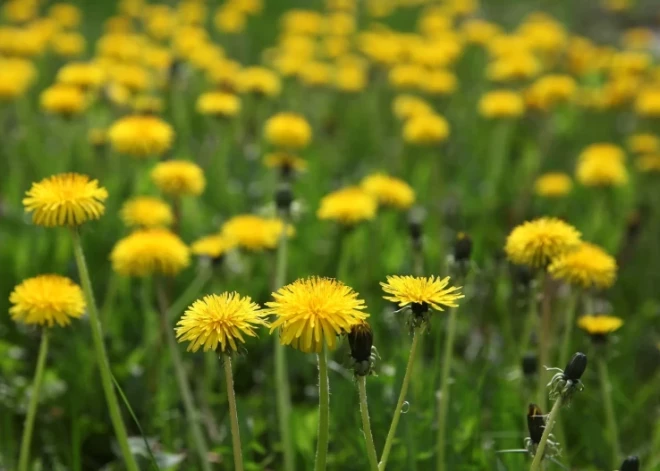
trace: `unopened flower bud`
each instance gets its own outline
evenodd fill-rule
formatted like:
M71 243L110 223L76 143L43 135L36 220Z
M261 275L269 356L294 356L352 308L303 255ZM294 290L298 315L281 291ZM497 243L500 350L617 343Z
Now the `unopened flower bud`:
M288 212L293 201L293 193L289 184L281 184L277 189L275 195L275 200L278 210Z
M528 408L527 419L528 429L531 441L535 444L539 444L541 440L544 431L545 425L545 420L542 412L538 405L534 404L529 404Z
M640 462L638 457L636 456L628 456L623 462L620 468L620 471L639 471L640 467Z
M564 377L568 380L575 381L573 382L579 381L586 368L587 364L587 356L584 354L579 352L574 354L572 358L569 361L564 370Z
M471 255L473 243L471 237L467 234L463 232L459 232L456 237L454 244L454 260L458 262L464 262L469 260Z
M532 376L536 374L538 369L538 360L536 355L532 353L528 353L523 357L522 362L522 369L525 376L528 377Z

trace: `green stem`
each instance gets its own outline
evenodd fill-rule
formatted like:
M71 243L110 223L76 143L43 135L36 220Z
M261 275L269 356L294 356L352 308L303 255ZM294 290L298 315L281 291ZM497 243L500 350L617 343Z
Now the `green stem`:
M449 321L447 329L447 337L445 343L445 349L442 365L441 393L438 399L438 422L439 426L438 435L438 447L437 470L440 471L446 469L445 456L446 426L447 415L450 398L450 387L449 380L453 355L453 347L456 328L457 312L457 308L451 308L449 316Z
M358 376L357 380L360 400L360 407L363 430L365 437L367 452L371 471L378 471L378 460L373 438L370 421L368 408L366 386L366 376Z
M46 327L42 333L35 374L32 386L32 390L24 427L20 450L18 469L20 471L27 471L29 468L29 460L30 448L35 419L39 400L39 395L43 378L48 348L50 330Z
M423 327L415 329L414 333L407 365L400 393L386 440L379 465L379 470L382 471L385 469L389 456L402 410L411 376L411 373L413 369L414 361L418 344L418 340L423 331Z
M553 343L551 321L551 287L549 275L545 274L542 279L541 320L539 327L538 333L539 351L539 363L541 367L538 377L538 403L542 410L546 410L547 406L546 380L545 367L550 364L550 347Z
M543 434L541 440L538 445L530 470L531 471L542 471L542 462L547 442L557 418L558 414L563 402L563 396L560 395L557 399L547 419Z
M174 331L169 324L167 314L168 312L164 289L162 283L158 283L158 298L160 310L161 328L164 333L171 356L178 388L183 402L187 420L196 450L199 456L200 465L204 471L211 471L211 466L208 460L208 449L204 435L201 427L199 414L195 405L192 392L190 388L177 342L174 335Z
M111 420L120 449L128 471L138 471L139 469L129 446L127 432L121 414L111 375L109 363L103 337L102 327L100 323L92 286L78 230L74 228L71 232L73 240L74 255L86 300L95 352L101 377L101 382L104 392Z
M319 425L317 443L317 451L316 456L315 471L324 471L326 468L326 464L329 436L329 386L327 366L327 355L325 345L322 351L318 354L319 380Z
M538 311L537 294L538 294L536 286L532 286L530 289L530 293L528 311L523 327L520 346L519 358L522 358L528 351L530 344L532 332L536 323L537 323Z
M292 471L295 469L295 458L290 425L291 402L288 375L287 361L285 347L280 343L279 328L277 332L273 337L274 342L275 372L276 386L275 390L278 420L284 458L284 471ZM287 267L287 245L288 239L287 232L287 216L283 215L282 220L284 224L277 251L276 267L273 292L285 284Z
M611 448L613 463L618 463L622 456L619 441L619 436L618 429L611 392L612 387L609 378L608 370L605 358L598 358L598 364L599 374L603 399L603 403L605 410L607 425L607 433Z
M236 471L243 471L243 466L239 426L233 380L231 359L229 355L225 355L223 361L227 390L228 403L229 407L234 461L234 466Z
M566 366L570 352L572 333L574 328L576 307L579 299L579 293L577 290L573 290L568 301L565 314L566 316L563 342L559 364Z

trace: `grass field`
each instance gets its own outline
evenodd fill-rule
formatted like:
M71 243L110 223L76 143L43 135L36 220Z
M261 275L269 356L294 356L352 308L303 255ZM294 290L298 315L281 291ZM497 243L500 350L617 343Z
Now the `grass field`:
M45 0L4 0L0 5L0 313L0 394L0 470L409 470L660 470L660 63L659 7L651 1L355 0L180 0L154 4L139 0L57 3Z

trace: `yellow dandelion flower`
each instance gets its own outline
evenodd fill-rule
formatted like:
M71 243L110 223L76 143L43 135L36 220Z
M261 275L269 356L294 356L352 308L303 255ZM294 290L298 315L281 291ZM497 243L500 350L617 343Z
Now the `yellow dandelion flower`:
M479 112L483 117L490 118L513 118L521 116L525 111L525 105L523 99L519 93L507 90L496 90L487 93L482 96L479 102Z
M252 251L256 251L276 248L280 237L282 233L282 221L278 219L271 219L249 214L234 216L222 225L221 233L229 241L244 249ZM293 226L288 225L287 228L287 236L292 237L295 232Z
M559 198L565 196L570 193L573 184L570 176L564 173L558 172L549 172L538 177L536 180L534 185L535 193L540 196L548 198Z
M218 117L232 117L237 115L241 108L241 102L239 97L231 93L219 92L208 92L199 96L196 105L197 112L203 115L206 115Z
M545 111L560 103L565 103L569 101L575 96L577 89L577 85L573 77L567 75L553 74L544 76L536 80L527 91L526 98L528 106L532 108Z
M220 257L233 248L236 245L226 237L221 235L211 235L200 238L191 244L191 252L196 255L209 257L215 259Z
M628 138L627 143L629 149L632 153L639 154L652 154L660 151L660 138L654 134L646 133L633 134Z
M628 173L625 164L623 151L612 145L612 148L604 147L600 150L604 152L592 152L586 151L581 154L576 169L576 178L583 186L597 187L620 186L625 185L628 180Z
M377 173L368 176L363 179L360 186L368 193L375 197L379 203L388 206L392 206L401 209L407 209L412 206L415 200L415 193L411 186L404 181L381 173Z
M412 144L427 145L443 142L448 138L450 130L449 125L445 118L436 114L420 114L412 117L405 123L403 130L403 137L405 141Z
M32 219L35 224L48 227L61 226L77 226L89 220L99 219L105 211L104 202L108 196L107 190L99 185L98 180L90 180L89 176L73 173L66 173L52 176L33 184L23 200L23 204L26 212L33 212Z
M80 23L82 14L79 9L74 5L66 3L55 3L49 9L49 16L55 20L59 25L65 28L76 28Z
M135 97L132 101L132 109L136 114L140 114L153 115L161 113L164 107L163 101L161 97L156 96L147 94L140 94Z
M418 115L429 114L433 114L434 112L431 106L421 98L411 95L398 95L393 102L393 112L396 117L402 120L406 120L414 117Z
M51 327L56 323L61 326L67 326L72 318L80 318L85 312L86 305L83 293L80 287L67 277L50 274L46 274L27 279L15 287L10 295L9 300L12 305L9 309L10 317L16 322L27 324L34 324Z
M597 314L595 315L585 315L579 318L577 322L579 327L595 338L602 340L605 340L607 335L619 329L623 324L623 319L613 316Z
M449 95L455 92L458 86L458 80L455 74L446 70L433 70L424 75L424 77L420 84L420 88L425 92L432 95Z
M110 255L113 270L122 275L140 277L149 276L154 274L175 275L187 267L190 262L190 256L189 249L177 235L164 228L152 228L136 231L116 243Z
M123 223L128 227L135 227L152 228L156 227L169 226L173 223L174 217L171 207L165 202L158 198L147 196L142 196L133 198L125 202L120 213Z
M107 134L107 130L103 128L91 128L88 132L87 138L90 145L97 148L102 148L107 144L108 140Z
M51 42L51 48L56 55L65 58L75 58L80 56L85 52L86 46L86 41L84 36L76 32L61 32L52 37Z
M105 80L105 73L103 69L97 65L89 63L79 62L67 64L60 69L57 74L57 81L64 84L79 87L83 89L88 89L97 88L103 84Z
M637 115L647 117L656 117L660 116L660 87L655 86L642 89L639 93L635 101L634 108Z
M648 155L643 155L638 157L636 161L636 166L640 172L649 173L660 173L660 154L650 154Z
M307 146L311 140L312 136L312 131L311 127L304 117L296 113L282 112L271 117L265 122L264 133L266 140L276 147L284 149L301 149Z
M356 186L352 186L338 190L327 195L321 200L319 208L317 212L317 218L324 220L334 220L346 225L352 225L365 220L370 220L375 217L378 206L377 200L370 194L361 188Z
M87 107L88 102L84 92L78 87L62 84L56 84L42 91L40 98L40 107L47 112L55 114L60 114L64 116L71 116L82 113Z
M380 282L384 292L391 296L384 296L384 299L396 303L401 307L410 306L414 311L418 310L423 313L430 307L437 311L443 311L442 306L449 307L458 307L457 301L465 296L459 292L462 287L449 286L450 277L441 278L437 277L387 276L387 283Z
M272 97L279 95L281 88L280 80L277 74L271 70L264 67L255 66L246 68L241 71L237 79L238 90L243 93L253 93L261 96Z
M273 293L274 301L266 303L265 314L274 314L278 318L271 324L271 332L280 327L280 342L284 345L289 345L304 352L320 352L325 344L332 351L336 346L336 336L350 332L352 326L367 318L368 314L362 312L366 307L365 303L353 289L339 281L329 278L312 277L304 279L299 279Z
M245 343L245 336L256 337L255 329L259 326L270 326L264 318L266 315L262 309L248 297L243 297L234 292L217 295L213 294L196 301L187 309L177 324L175 330L179 343L189 341L188 351L196 352L202 347L205 352L211 350L217 353L230 353L238 350L239 343Z
M507 256L512 263L539 267L544 266L554 258L578 248L581 236L580 232L572 226L561 220L556 218L543 217L532 221L528 221L514 228L507 238L505 249Z
M271 168L277 168L287 174L292 171L301 172L307 170L307 161L290 153L284 152L275 152L264 155L264 166Z
M238 9L228 5L225 5L218 8L214 17L214 23L217 29L223 33L234 34L239 33L244 30L246 22L246 15Z
M548 271L553 278L562 280L574 285L584 288L591 288L593 287L601 289L611 287L616 278L617 266L616 260L601 248L595 245L584 242L576 250L560 255L553 259L548 268Z
M193 162L182 160L169 160L157 164L151 172L151 178L158 188L164 193L172 195L190 195L197 196L202 193L206 185L206 180L202 168Z
M174 131L170 125L157 117L151 116L132 115L121 118L112 125L109 130L109 140L114 150L118 152L136 157L160 156L171 147L174 137Z
M33 82L36 75L36 70L34 66L30 61L22 59L0 59L0 103L12 100L23 95Z

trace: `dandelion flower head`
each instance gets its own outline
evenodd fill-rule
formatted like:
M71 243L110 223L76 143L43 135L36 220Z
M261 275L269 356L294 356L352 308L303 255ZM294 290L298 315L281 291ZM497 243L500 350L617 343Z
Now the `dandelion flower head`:
M230 242L244 249L252 251L256 251L276 248L283 229L283 222L279 219L264 218L256 215L246 214L232 217L222 225L221 233ZM287 236L292 236L295 232L292 225L287 226Z
M480 98L479 105L479 113L486 118L515 118L521 116L525 111L525 104L521 95L515 91L503 90L496 90L487 93Z
M391 206L401 209L407 209L415 202L415 193L411 186L404 181L381 173L377 173L368 176L363 179L360 186L368 193L375 197L380 204Z
M103 215L105 210L104 203L108 196L107 190L99 185L98 180L90 180L89 176L73 173L66 173L52 176L32 185L23 201L26 212L32 212L32 219L35 224L48 227L61 226L77 226L89 220L97 220Z
M298 114L289 112L282 112L273 116L267 120L264 129L264 133L266 140L276 147L283 149L301 149L307 147L312 138L312 130L310 125L304 117Z
M601 248L590 243L582 242L576 250L561 255L553 259L548 268L548 272L556 279L560 279L583 288L607 288L613 285L616 278L617 266L616 260Z
M109 139L114 150L120 153L142 158L152 156L158 156L162 154L170 148L174 139L174 131L170 125L159 118L154 116L131 115L118 119L109 129Z
M660 151L660 138L654 134L648 133L640 133L632 135L628 138L627 143L630 152L637 154L651 154Z
M617 146L610 144L605 143L601 144L595 144L588 147L580 154L576 169L576 178L582 185L592 187L597 187L620 186L626 184L628 180L628 173L625 164L625 154L622 149Z
M307 168L307 162L302 158L287 152L273 152L265 155L264 160L264 166L271 168L277 168L289 174L291 170L298 172L304 172Z
M534 185L535 193L540 196L548 198L559 198L567 195L571 191L573 184L570 176L564 173L558 172L549 172L551 173L546 173L537 178Z
M336 336L348 333L354 325L369 317L364 311L366 306L353 289L339 281L329 278L311 277L297 280L273 293L274 301L266 303L266 313L276 315L277 319L271 326L271 332L280 327L280 342L305 352L320 352L325 343L332 351L336 346Z
M139 196L126 201L122 207L120 215L125 225L129 227L141 227L146 228L170 226L173 222L174 218L171 207L165 202L159 198L147 196Z
M84 314L86 305L81 288L70 279L59 275L46 274L27 279L15 287L10 296L9 300L12 305L9 310L10 315L13 320L20 323L41 325L51 327L56 323L61 326L67 326L72 318L79 318Z
M163 193L171 195L190 195L197 196L202 193L206 185L206 180L202 168L193 162L184 160L169 160L157 164L151 172L151 177L153 181Z
M617 317L606 315L599 314L595 315L584 315L578 319L578 326L591 335L599 336L603 336L618 330L623 324L623 320Z
M71 116L82 113L86 109L88 102L84 92L79 88L75 86L63 84L55 84L44 90L40 96L40 107L47 112L55 114L60 114L64 116Z
M252 302L251 297L243 297L235 292L209 295L200 300L195 301L185 312L175 328L177 338L179 342L189 341L188 351L196 352L203 347L203 351L212 351L223 354L238 350L239 343L245 343L245 336L256 337L256 328L260 326L268 326L264 313L256 303Z
M110 255L113 270L122 275L138 277L150 276L154 274L175 275L187 267L190 262L190 253L188 248L178 236L166 229L160 228L150 228L136 231L116 243Z
M429 306L437 311L444 311L442 306L449 307L458 307L457 301L465 296L460 291L461 287L449 286L450 277L446 277L442 279L438 277L388 276L386 283L380 283L382 290L390 296L384 296L384 299L396 303L401 307L409 306L414 309L420 308L426 310Z
M445 118L437 114L417 114L409 119L404 125L403 132L403 138L407 143L421 145L429 145L439 143L444 141L448 138L450 131L449 125Z
M516 264L527 265L534 267L543 267L554 258L565 253L577 249L581 241L581 233L568 223L556 218L543 217L532 221L528 221L514 228L507 238L505 251L509 260Z
M365 220L370 220L375 217L378 206L377 199L358 186L352 186L338 190L327 195L321 200L320 206L317 212L317 217L322 220L334 220L346 225L352 225Z
M241 102L239 97L230 93L214 91L215 92L206 92L199 96L196 105L197 112L203 115L206 115L226 118L236 116L239 112L241 108Z
M235 244L225 237L221 235L210 235L200 238L191 244L191 252L196 255L209 257L215 259L220 257L235 246Z

